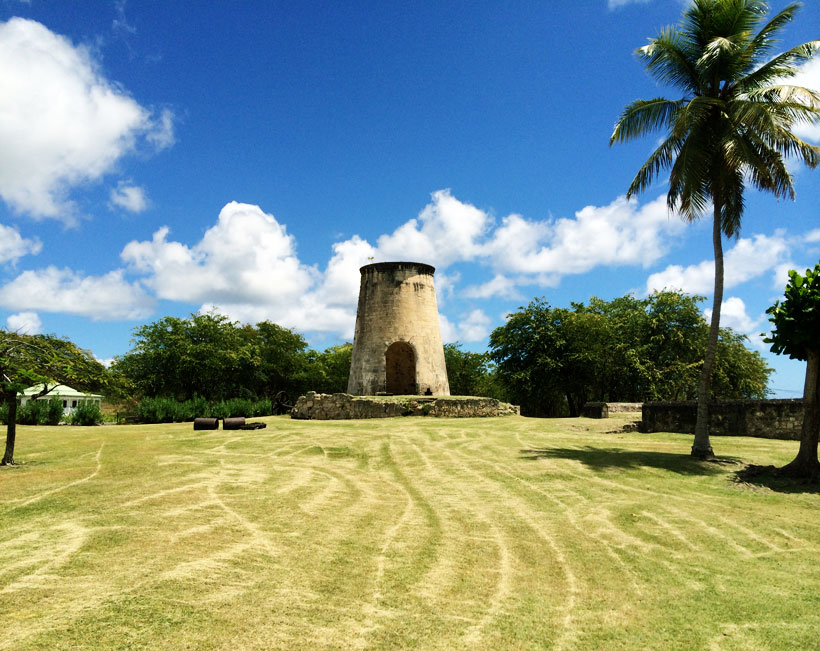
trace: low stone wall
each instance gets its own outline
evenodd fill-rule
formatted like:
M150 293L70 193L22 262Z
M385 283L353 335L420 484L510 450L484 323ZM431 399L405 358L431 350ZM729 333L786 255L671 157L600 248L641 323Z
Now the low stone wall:
M710 435L745 436L790 440L800 440L803 412L803 399L772 399L770 400L742 400L718 401L710 404ZM697 407L696 401L681 401L677 402L644 402L642 413L642 432L671 432L694 433Z
M419 398L396 399L353 396L345 393L323 394L310 392L299 398L291 413L291 418L325 420L348 419L380 418L408 416L459 417L486 417L512 415L520 415L520 408L491 398Z
M636 412L640 412L642 408L642 403L610 402L586 402L582 408L581 412L581 416L591 418L606 418L611 414L615 413Z

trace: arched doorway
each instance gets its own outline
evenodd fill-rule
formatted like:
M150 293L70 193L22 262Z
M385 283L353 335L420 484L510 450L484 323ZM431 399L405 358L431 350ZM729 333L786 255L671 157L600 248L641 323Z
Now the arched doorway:
M414 395L416 391L416 365L415 354L412 347L406 342L398 341L390 345L385 352L386 372L386 392L398 395Z

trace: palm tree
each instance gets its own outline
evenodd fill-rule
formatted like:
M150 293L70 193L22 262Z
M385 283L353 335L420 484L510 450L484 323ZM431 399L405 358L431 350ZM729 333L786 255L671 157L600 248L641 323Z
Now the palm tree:
M820 121L820 93L785 83L820 47L820 41L812 41L772 56L778 33L792 20L800 4L791 4L764 23L770 10L764 0L694 0L677 27L667 27L636 52L656 81L675 86L684 93L681 99L636 100L626 107L616 124L609 144L630 140L657 130L666 130L666 137L640 169L626 192L628 198L648 188L662 170L670 170L667 206L688 221L695 221L712 206L715 271L712 317L698 392L697 423L691 455L702 459L713 457L708 428L708 403L718 334L723 288L722 236L738 236L744 207L744 191L747 184L780 197L794 198L793 181L785 163L788 157L800 158L813 169L820 161L820 148L810 145L793 134L793 125Z

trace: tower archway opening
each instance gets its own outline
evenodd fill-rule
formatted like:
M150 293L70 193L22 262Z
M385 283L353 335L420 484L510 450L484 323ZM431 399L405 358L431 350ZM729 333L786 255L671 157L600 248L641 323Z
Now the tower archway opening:
M385 352L386 374L386 391L395 395L414 395L416 391L416 358L413 348L407 342L397 341L390 345Z

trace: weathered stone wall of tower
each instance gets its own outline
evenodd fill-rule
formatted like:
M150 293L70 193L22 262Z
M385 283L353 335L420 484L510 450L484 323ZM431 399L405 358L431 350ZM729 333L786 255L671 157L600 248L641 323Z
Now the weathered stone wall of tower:
M348 392L354 395L374 395L388 390L389 380L396 386L396 367L400 376L408 368L409 348L412 352L415 380L411 378L408 393L423 394L428 391L435 395L449 395L449 390L433 280L434 268L426 264L407 262L373 263L361 268L361 281Z

